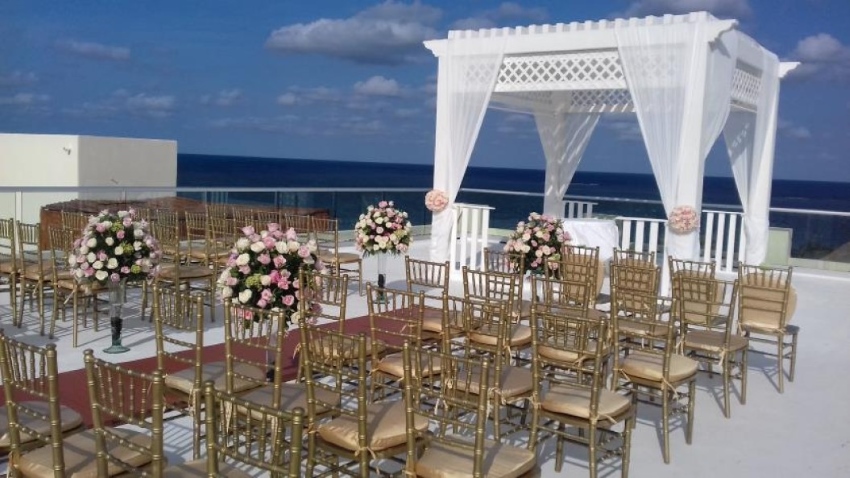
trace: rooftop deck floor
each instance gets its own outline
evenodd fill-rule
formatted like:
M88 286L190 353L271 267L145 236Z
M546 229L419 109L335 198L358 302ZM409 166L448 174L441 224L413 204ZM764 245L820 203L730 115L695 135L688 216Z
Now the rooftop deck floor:
M745 477L756 476L789 477L808 476L829 477L850 476L850 380L844 380L842 367L850 364L850 274L828 274L796 268L793 279L799 298L793 323L801 327L795 382L786 384L784 394L779 394L776 384L777 369L774 358L751 353L749 367L748 402L741 406L736 391L732 399L732 418L723 418L720 376L699 375L693 443L686 446L682 427L675 421L671 434L671 464L664 465L661 454L660 411L658 407L639 405L638 423L633 436L630 472L631 477ZM132 351L119 355L107 355L99 352L110 344L108 320L103 320L99 333L87 328L80 335L80 347L73 349L71 341L71 322L58 322L56 339L62 372L83 368L83 349L92 348L100 356L112 361L129 361L152 356L155 350L152 324L139 320L138 307L131 303L126 309L123 341ZM549 440L538 450L543 476L587 476L586 451L578 446L567 448L567 461L561 473L554 472L554 441ZM8 296L4 290L0 297L0 324L8 335L36 344L48 343L48 339L38 334L37 314L26 308L23 329L11 327ZM170 463L176 463L191 456L191 425L185 421L168 421L166 442ZM404 287L403 259L388 260L388 287ZM352 286L348 301L348 318L367 315L366 301ZM223 342L222 313L220 306L205 338L207 345ZM421 238L411 249L411 257L427 258L427 238ZM376 277L374 261L365 260L365 279ZM453 275L451 286L453 292L462 296L462 284L458 275ZM619 469L603 468L601 476L619 476ZM521 434L516 437L516 443L525 444L528 437ZM86 393L84 386L70 393Z

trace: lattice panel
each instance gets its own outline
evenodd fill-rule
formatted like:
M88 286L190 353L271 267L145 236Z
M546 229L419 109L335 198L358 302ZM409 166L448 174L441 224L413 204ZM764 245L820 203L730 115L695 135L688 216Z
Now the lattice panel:
M738 68L736 68L733 75L732 82L732 91L731 93L732 101L740 105L753 109L757 109L759 95L761 84L761 77Z
M634 112L634 107L629 90L617 89L615 90L586 90L573 92L572 103L568 112L575 113L602 112L606 113L619 112Z
M626 85L617 50L568 53L561 53L505 57L498 79L495 92L558 90L625 89Z

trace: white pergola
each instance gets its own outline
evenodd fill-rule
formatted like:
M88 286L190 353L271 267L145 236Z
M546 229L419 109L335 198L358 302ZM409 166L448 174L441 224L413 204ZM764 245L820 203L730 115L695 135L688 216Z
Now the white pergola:
M798 63L779 63L777 56L737 29L737 20L720 20L703 11L686 15L468 31L450 31L448 38L424 42L439 60L436 124L434 188L445 191L454 204L488 106L534 115L546 159L544 213L562 215L562 199L602 113L636 113L665 210L669 214L675 206L686 205L701 210L705 158L722 131L724 135L744 213L745 257L749 263L761 263L765 258L780 79ZM433 216L430 255L432 260L448 260L453 216L451 207ZM678 258L695 259L699 252L699 232L668 236L668 253Z

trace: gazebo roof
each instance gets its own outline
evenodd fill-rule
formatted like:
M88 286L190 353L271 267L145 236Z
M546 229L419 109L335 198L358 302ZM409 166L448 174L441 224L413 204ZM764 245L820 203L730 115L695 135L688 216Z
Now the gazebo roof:
M706 12L696 12L685 15L678 15L523 26L512 28L449 31L448 38L424 43L438 57L448 54L448 42L474 42L500 40L505 41L504 58L490 103L491 108L528 113L546 111L557 113L631 113L634 109L620 60L615 30L616 26L667 26L702 22L711 25L713 39L738 26L737 20L720 20ZM733 108L754 111L757 107L758 92L760 87L763 49L757 42L742 32L735 30L738 37L738 60L733 77L731 101ZM785 62L780 70L780 77L797 64Z

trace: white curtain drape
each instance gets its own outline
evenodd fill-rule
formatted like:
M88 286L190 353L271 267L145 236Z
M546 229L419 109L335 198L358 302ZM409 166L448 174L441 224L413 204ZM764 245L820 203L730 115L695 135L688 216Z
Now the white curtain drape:
M721 131L729 112L732 74L737 56L737 38L734 31L715 39L708 37L715 33L702 22L681 24L643 25L618 24L616 30L619 53L649 158L667 215L677 206L688 205L699 211L701 207L704 160ZM667 251L671 256L688 259L696 258L699 251L698 231L687 234L668 234Z
M431 233L430 258L435 261L444 261L448 259L452 224L452 205L455 200L475 144L487 107L498 77L504 54L505 38L491 38L482 39L457 39L449 38L445 54L440 56L438 73L435 154L434 188L446 192L449 198L449 207L433 216Z
M766 258L769 229L769 213L777 118L779 87L779 61L775 54L762 48L763 58L762 71L757 108L757 112L737 111L731 114L724 128L724 137L732 166L733 174L744 211L744 231L747 240L744 260L751 264L760 264Z
M535 120L546 159L546 172L543 213L559 217L564 216L563 197L573 177L600 117L600 113L588 113L560 114L548 112L535 112Z

